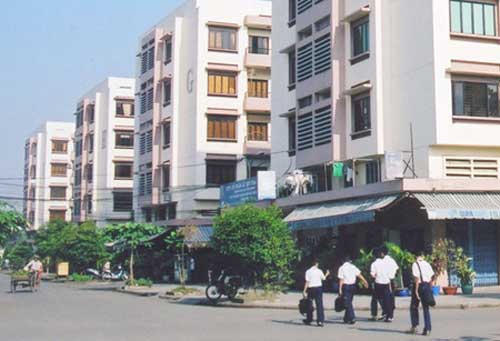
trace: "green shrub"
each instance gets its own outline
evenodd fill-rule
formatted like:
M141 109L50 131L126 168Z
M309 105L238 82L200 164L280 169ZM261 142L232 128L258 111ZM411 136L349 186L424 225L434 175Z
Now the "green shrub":
M153 284L152 280L151 280L147 278L140 278L136 280L127 280L126 284L129 286L137 286L148 287L152 287Z
M93 279L92 276L88 275L83 275L76 273L75 273L71 275L70 274L69 279L76 282L87 282L92 280Z
M20 241L15 244L11 246L7 247L3 259L9 259L10 263L10 267L15 270L21 269L31 260L34 255L33 245L27 241Z

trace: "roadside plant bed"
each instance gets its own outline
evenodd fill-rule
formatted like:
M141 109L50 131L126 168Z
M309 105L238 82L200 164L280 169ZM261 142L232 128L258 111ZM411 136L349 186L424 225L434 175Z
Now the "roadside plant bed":
M202 295L203 293L199 290L194 288L181 286L168 291L165 294L169 296L193 296Z
M81 282L81 283L85 282L89 282L93 280L92 276L88 275L83 275L76 273L73 274L69 276L69 280L75 282Z
M153 285L153 284L152 280L148 279L140 278L136 280L127 280L126 285L126 287L132 289L136 288L145 287L151 288Z
M240 293L241 297L245 304L246 303L256 302L263 301L274 302L278 300L279 300L280 293L276 291L260 290L249 290L244 292Z

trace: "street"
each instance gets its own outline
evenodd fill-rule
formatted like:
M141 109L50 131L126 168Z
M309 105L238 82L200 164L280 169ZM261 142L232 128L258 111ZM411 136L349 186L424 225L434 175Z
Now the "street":
M409 336L402 333L408 326L408 311L396 310L396 322L391 324L368 322L366 312L359 312L356 326L346 326L340 323L340 315L328 311L324 328L302 326L300 315L296 311L219 308L170 303L156 297L144 298L112 292L107 284L84 285L72 283L43 283L40 291L34 294L21 291L15 294L8 293L9 284L7 275L0 275L0 340L18 341L43 340L69 340L73 341L88 340L184 340L322 340L330 339L373 340L421 340L423 336ZM434 328L432 336L433 340L500 340L500 310L490 309L433 311ZM333 299L328 294L325 299Z

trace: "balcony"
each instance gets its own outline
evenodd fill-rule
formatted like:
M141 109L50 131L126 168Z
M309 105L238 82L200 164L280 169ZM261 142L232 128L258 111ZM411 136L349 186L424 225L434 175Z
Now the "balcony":
M271 56L269 48L247 48L245 55L245 66L249 68L267 69L271 69Z
M248 112L265 113L271 113L271 106L270 93L264 92L266 93L258 92L247 92L245 96L244 103L244 110Z
M271 141L270 136L245 136L244 153L246 155L268 155L271 151Z
M247 27L261 29L267 30L271 30L272 24L272 18L271 16L259 15L247 15L245 18L245 24Z

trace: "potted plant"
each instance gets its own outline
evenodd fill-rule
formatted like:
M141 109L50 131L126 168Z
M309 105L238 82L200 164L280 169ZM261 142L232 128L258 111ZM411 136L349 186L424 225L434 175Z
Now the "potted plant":
M404 281L403 274L410 272L412 265L416 259L415 255L408 251L403 249L397 245L393 243L387 242L386 244L389 254L396 262L400 267L400 269L397 274L395 280L396 285L398 286L396 292L397 296L410 296L410 290L404 286Z
M455 266L456 251L456 247L455 243L451 240L447 239L439 239L432 244L432 253L426 258L432 266L435 273L436 278L450 272L454 270ZM448 275L448 286L445 286L442 288L445 295L456 295L458 287L451 284L451 279ZM439 294L440 290L439 286L433 286L433 291L435 295Z
M473 270L470 264L473 258L467 256L462 248L458 247L456 251L456 274L460 281L462 292L465 295L472 295L473 291L473 284L476 274Z

